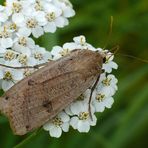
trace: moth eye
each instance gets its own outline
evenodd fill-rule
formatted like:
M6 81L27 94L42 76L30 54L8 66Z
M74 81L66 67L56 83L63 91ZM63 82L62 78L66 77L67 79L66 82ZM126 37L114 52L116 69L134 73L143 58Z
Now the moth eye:
M107 62L106 61L106 57L103 58L103 63Z

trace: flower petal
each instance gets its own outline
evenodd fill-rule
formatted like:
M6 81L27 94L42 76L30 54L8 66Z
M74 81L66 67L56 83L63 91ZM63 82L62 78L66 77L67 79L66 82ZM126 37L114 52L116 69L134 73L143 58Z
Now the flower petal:
M62 129L59 127L54 126L52 129L51 128L49 132L51 137L59 138L62 134Z
M64 132L68 132L69 130L69 122L64 123L62 124L62 128Z
M78 130L80 133L84 132L85 133L89 132L90 129L90 125L88 121L79 120L78 123Z
M3 79L2 84L2 88L5 92L6 91L11 88L14 84L12 81L4 81Z
M72 117L70 121L70 125L75 129L77 129L78 119L78 117Z
M61 112L61 114L60 112L58 116L62 119L63 122L67 122L71 119L70 118L65 112Z

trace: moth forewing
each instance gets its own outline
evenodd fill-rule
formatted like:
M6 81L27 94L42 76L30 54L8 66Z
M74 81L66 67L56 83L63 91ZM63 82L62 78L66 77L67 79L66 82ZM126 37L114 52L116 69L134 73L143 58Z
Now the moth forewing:
M89 88L93 85L97 78L100 74L103 61L103 58L101 54L93 51L87 50L76 50L67 56L63 57L59 60L48 64L34 73L30 76L24 79L14 86L8 91L5 94L0 100L0 108L1 112L5 114L8 118L12 129L16 135L23 135L30 131L35 129L41 126L54 117L61 111L74 101L83 93Z

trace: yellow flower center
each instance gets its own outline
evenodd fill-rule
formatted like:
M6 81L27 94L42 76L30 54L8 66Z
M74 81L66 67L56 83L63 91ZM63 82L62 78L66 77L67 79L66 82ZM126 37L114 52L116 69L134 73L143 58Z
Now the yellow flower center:
M43 55L40 53L35 53L34 56L35 59L42 60L43 59Z
M105 100L105 95L103 94L99 94L96 96L96 100L99 102L103 102L104 98Z
M49 22L54 21L56 17L54 12L52 12L47 14L46 13L46 17Z
M107 78L103 80L102 83L106 86L110 86L111 80L113 79L109 78Z
M4 58L7 62L9 59L9 61L13 60L16 56L16 54L12 51L7 51L4 56Z
M79 119L82 120L87 120L89 117L89 113L87 112L81 112L79 115Z
M11 23L9 26L10 31L11 30L15 30L16 32L17 28L17 25L15 23Z
M85 45L85 41L83 37L81 37L80 39L80 43L83 47Z
M19 40L19 44L23 46L27 46L27 41L25 37L20 37Z
M55 126L61 126L63 123L62 119L58 117L57 117L53 119L52 122Z
M31 75L31 71L29 70L25 70L24 73L25 78L26 77Z
M38 23L35 19L31 18L33 19L28 19L26 23L28 28L32 28L31 29L36 27Z
M41 11L43 9L41 5L40 1L37 0L35 4L35 10L37 11Z
M20 54L18 58L19 62L20 63L24 65L28 65L27 64L28 59L26 55L21 54L21 56Z
M3 31L1 32L0 33L0 38L8 38L12 35L8 32L7 31L7 26L5 26Z
M68 49L64 49L60 52L58 53L62 56L65 56L69 54L70 54L70 50Z
M22 5L19 3L15 2L12 4L13 8L12 7L13 12L18 13L22 10Z
M4 78L3 79L7 81L12 80L12 74L8 71L6 71L4 75Z

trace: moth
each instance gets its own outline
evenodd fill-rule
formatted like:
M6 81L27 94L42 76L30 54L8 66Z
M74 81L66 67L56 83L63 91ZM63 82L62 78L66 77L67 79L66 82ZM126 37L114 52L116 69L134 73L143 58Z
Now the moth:
M74 101L97 81L102 71L101 71L103 63L105 57L103 53L87 50L75 50L68 55L56 61L52 61L48 63L43 67L35 72L31 75L25 78L19 82L15 85L3 95L0 99L0 111L9 119L10 125L15 135L24 135L29 132L35 129L40 127L48 121L52 119L60 112L64 109Z

